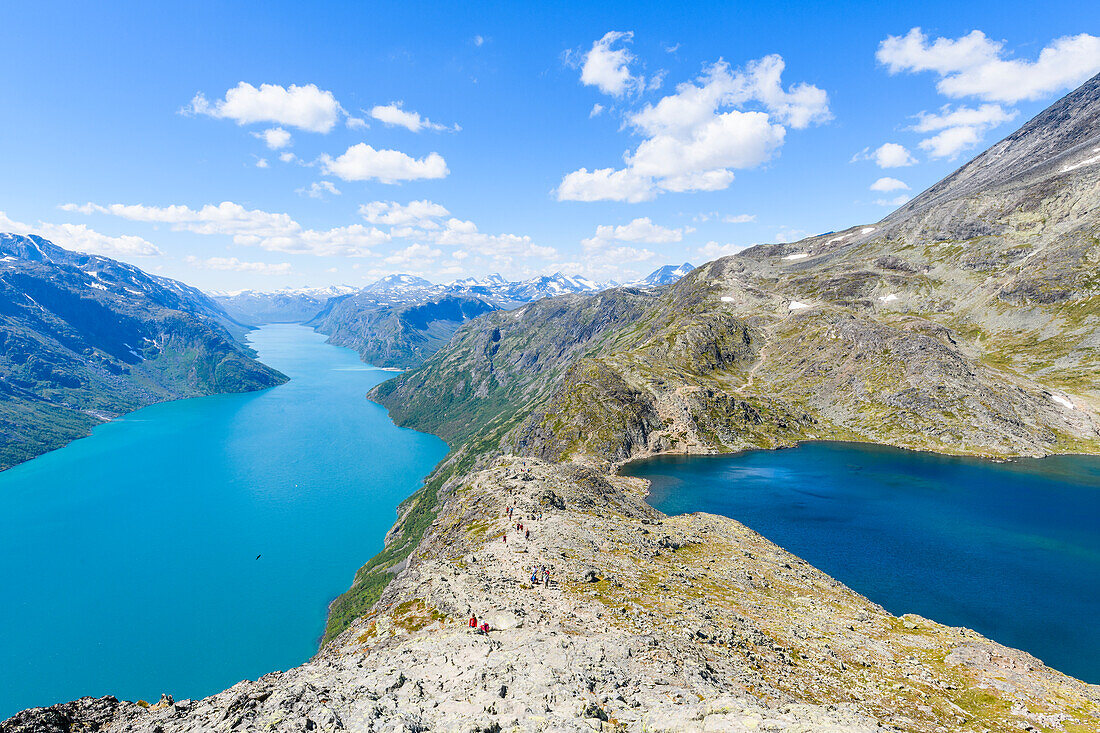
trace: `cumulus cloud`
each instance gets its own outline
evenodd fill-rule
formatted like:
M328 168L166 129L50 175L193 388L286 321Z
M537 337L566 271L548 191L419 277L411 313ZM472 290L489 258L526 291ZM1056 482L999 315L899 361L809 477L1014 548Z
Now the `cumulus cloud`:
M241 125L257 123L273 123L325 134L333 129L343 111L332 92L320 89L314 84L299 86L293 84L288 87L272 84L261 84L259 88L242 81L235 87L228 90L223 99L210 102L200 91L182 111L186 114L206 115L212 117L232 120Z
M726 215L721 218L722 221L726 223L748 223L756 221L756 215L748 214L740 214L738 215Z
M587 86L595 86L602 92L611 96L620 97L629 92L645 85L644 79L633 75L629 68L635 57L624 45L633 41L633 32L608 31L601 39L594 42L591 48L585 55L581 70L580 81Z
M227 201L216 205L208 204L197 210L184 205L158 206L113 204L105 206L91 203L81 205L65 204L63 210L87 214L96 213L106 214L129 220L169 226L174 230L206 235L222 235L231 237L235 244L258 247L272 251L323 256L367 256L372 254L371 248L390 239L389 235L376 228L357 224L325 230L306 229L285 213L275 213L246 208L237 203Z
M650 218L644 217L635 219L627 224L615 226L605 225L598 226L594 237L582 240L584 247L599 246L611 242L635 242L655 244L679 242L683 239L684 229L673 229L654 224Z
M269 164L266 158L258 158L256 161L255 166L262 169L265 169L269 167Z
M421 269L443 256L443 251L423 244L417 243L395 252L383 259L387 264L401 266L412 266Z
M593 105L593 106L589 114L589 118L593 118L599 116L603 112L605 108L602 104L597 103Z
M22 234L37 234L66 249L115 258L120 257L145 257L163 254L155 245L140 237L132 235L112 236L95 231L82 224L77 225L69 223L57 224L41 221L34 226L10 219L4 212L0 211L0 231Z
M401 227L413 226L425 229L437 229L441 226L436 220L449 216L450 212L442 205L426 200L419 200L403 205L393 201L386 202L378 201L362 204L359 208L359 212L369 223Z
M940 93L952 98L975 97L985 101L1013 103L1026 100L1037 100L1060 90L1075 87L1100 71L1100 38L1086 33L1058 38L1042 49L1034 61L1008 58L1003 42L990 39L980 29L955 39L940 37L932 40L917 26L903 36L889 36L880 43L875 57L893 73L930 71L940 76L936 86Z
M270 128L261 132L256 132L252 133L253 136L264 141L268 148L272 150L277 150L286 147L291 143L292 137L290 132L280 127Z
M917 160L903 145L896 143L886 143L873 150L867 148L853 156L852 162L863 160L873 160L878 167L883 168L907 167L916 164Z
M698 248L697 252L700 257L707 261L734 254L744 249L744 246L730 243L725 244L721 244L716 241L710 241Z
M876 199L874 203L881 206L896 207L906 203L911 199L908 195L903 194L891 199Z
M190 265L199 269L244 272L272 275L284 275L292 273L290 263L279 263L275 264L260 262L254 262L242 261L235 257L214 257L202 259L193 256L189 256L184 259Z
M624 155L625 168L579 169L566 175L557 189L558 200L611 200L633 202L649 200L662 192L709 191L725 189L734 179L734 169L754 168L769 160L785 139L787 125L796 129L831 119L826 92L804 83L783 88L780 80L784 67L783 58L773 55L751 62L736 72L724 60L710 65L698 79L678 85L676 92L628 116L628 124L646 138L633 150ZM741 109L752 103L763 110Z
M331 182L323 179L322 181L314 182L307 188L296 189L296 192L300 195L304 195L311 198L320 199L324 198L325 194L340 195L341 191Z
M878 179L869 186L870 190L880 192L888 192L898 190L908 190L909 186L902 181L898 179L890 177L883 177Z
M380 105L373 107L370 112L371 117L380 121L389 126L398 126L403 127L415 133L425 129L440 131L452 129L444 125L435 123L422 116L417 112L403 109L403 102L397 101L384 106ZM454 128L456 132L459 128L456 124Z
M911 128L918 132L937 132L939 133L922 141L917 145L934 157L954 157L977 144L986 131L1015 118L1019 112L1015 110L1006 110L997 104L984 104L976 108L961 106L954 108L947 104L937 113L933 114L923 111L917 114L918 122Z
M433 152L422 158L414 158L400 151L387 149L378 150L365 143L359 143L348 148L345 153L334 159L328 155L321 155L321 162L323 171L347 181L359 181L375 179L383 183L396 183L407 180L444 178L450 173L444 159L439 153Z

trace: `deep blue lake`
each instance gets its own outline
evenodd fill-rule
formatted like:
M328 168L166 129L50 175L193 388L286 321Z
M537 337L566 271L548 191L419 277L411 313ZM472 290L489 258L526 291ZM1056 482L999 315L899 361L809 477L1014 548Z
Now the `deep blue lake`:
M163 691L178 698L206 696L244 679L303 663L316 651L330 600L349 586L355 570L379 550L399 504L447 452L438 438L393 426L384 409L364 399L366 391L393 374L364 365L353 351L325 344L323 336L297 325L272 325L251 333L251 343L263 361L291 377L287 384L262 392L191 399L152 406L96 428L93 435L0 474L0 720L21 709L95 694L156 701Z
M1005 645L1026 650L1061 671L1092 683L1100 683L1100 488L1100 456L1059 456L1002 463L852 443L813 442L778 451L753 451L727 456L660 457L630 464L621 473L651 480L650 504L669 515L702 511L734 518L896 614L915 613L949 625L970 627Z

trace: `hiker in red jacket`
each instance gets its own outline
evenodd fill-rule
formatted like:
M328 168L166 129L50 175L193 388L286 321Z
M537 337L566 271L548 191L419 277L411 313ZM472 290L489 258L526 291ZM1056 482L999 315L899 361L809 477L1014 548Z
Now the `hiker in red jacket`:
M468 623L469 627L476 629L478 626L476 615L472 613Z

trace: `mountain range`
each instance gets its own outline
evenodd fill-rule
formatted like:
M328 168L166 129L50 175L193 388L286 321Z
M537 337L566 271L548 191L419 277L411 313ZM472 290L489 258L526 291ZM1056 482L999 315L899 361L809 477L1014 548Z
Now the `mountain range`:
M252 353L238 340L247 330L203 292L174 280L150 275L133 266L104 257L67 251L40 237L0 233L0 397L0 470L86 435L94 425L153 402L214 393L248 391L280 384L286 377L256 361Z
M420 490L406 501L381 553L361 567L348 591L333 602L321 652L300 667L242 682L205 700L138 704L105 697L26 711L13 719L12 731L74 728L177 731L233 728L414 729L917 731L1100 730L1100 690L976 633L910 614L898 617L731 519L702 513L666 516L644 502L649 486L615 471L626 460L661 453L701 454L783 446L809 439L851 440L993 458L1100 450L1100 74L884 220L785 244L760 245L700 266L669 286L559 295L469 319L435 355L370 392L401 425L436 433L453 449ZM527 583L527 569L543 562L554 581ZM486 624L484 635L469 630L471 610Z
M514 308L540 299L568 294L592 295L614 285L597 283L579 276L566 276L560 273L511 282L496 273L480 279L468 278L445 284L435 284L423 278L407 274L389 275L357 291L347 287L322 290L283 290L267 293L247 291L238 294L214 296L219 304L241 322L256 325L269 322L302 321L329 336L331 343L356 349L363 360L380 367L405 368L417 366L443 346L460 327L473 318L493 310ZM677 267L670 265L658 269L633 285L642 288L655 287L674 282L693 268L686 263Z

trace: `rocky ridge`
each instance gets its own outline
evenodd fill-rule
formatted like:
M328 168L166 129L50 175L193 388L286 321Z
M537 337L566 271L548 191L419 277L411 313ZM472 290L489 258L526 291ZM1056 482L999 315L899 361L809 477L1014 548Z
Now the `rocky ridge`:
M375 605L304 666L243 682L206 700L163 700L152 706L106 698L23 712L0 726L4 733L60 729L76 721L104 731L354 730L365 731L635 730L658 731L918 731L1095 730L1100 723L1100 688L1061 675L1025 653L1000 646L967 629L945 627L917 616L896 617L734 521L706 514L666 517L645 504L643 480L611 476L585 465L553 464L530 458L500 457L479 470L446 482L437 516ZM471 611L492 627L488 635L477 634L465 623ZM531 567L551 567L550 585L530 583Z

